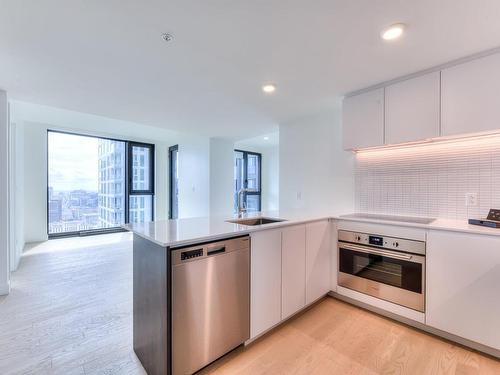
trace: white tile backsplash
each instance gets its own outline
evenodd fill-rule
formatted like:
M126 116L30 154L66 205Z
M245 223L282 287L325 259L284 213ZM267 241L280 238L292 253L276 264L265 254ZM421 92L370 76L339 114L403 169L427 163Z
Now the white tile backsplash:
M356 156L356 188L355 195L357 212L409 215L458 219L481 218L486 216L490 208L500 208L500 135L476 138L403 147L399 148L358 152ZM478 198L478 207L466 207L466 193L476 193Z

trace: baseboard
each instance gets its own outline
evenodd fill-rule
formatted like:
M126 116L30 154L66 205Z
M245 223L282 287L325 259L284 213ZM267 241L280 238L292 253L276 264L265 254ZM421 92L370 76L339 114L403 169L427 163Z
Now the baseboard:
M0 295L6 295L10 293L10 282L6 282L8 283L0 283Z
M413 320L365 303L337 293L332 291L330 291L329 296L359 307L407 325L452 342L488 355L496 358L500 358L500 350L469 340L435 328L429 326L420 322Z

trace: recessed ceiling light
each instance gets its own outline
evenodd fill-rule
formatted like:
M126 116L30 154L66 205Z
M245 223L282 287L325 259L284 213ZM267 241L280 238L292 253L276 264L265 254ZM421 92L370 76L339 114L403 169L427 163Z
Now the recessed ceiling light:
M405 25L401 23L397 23L390 26L381 31L381 35L382 39L390 41L390 40L394 40L400 38L403 34L405 29Z
M269 140L269 137L268 136L264 136L263 138L265 141Z
M161 36L164 41L169 42L173 40L173 35L169 33L163 33Z
M262 87L262 91L265 93L272 93L276 91L276 86L273 84L264 84Z

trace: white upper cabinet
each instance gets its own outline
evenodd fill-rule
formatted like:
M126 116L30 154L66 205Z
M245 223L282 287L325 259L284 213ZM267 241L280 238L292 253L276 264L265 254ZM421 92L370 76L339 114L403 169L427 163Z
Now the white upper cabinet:
M306 278L305 273L306 253L305 249L306 243L306 234L305 225L299 225L284 228L282 232L282 270L281 274L282 278L282 319L286 318L303 308L305 305L305 292Z
M344 149L349 150L376 146L380 146L384 144L384 89L382 88L345 98L343 102L343 133Z
M500 129L500 53L492 55L455 66L442 71L442 135L446 136L489 131Z
M475 342L500 350L500 237L439 231L429 231L427 241L427 252L426 256L427 272L426 323L430 326Z
M440 71L428 74L396 83L385 88L385 144L394 144L406 142L417 141L438 137L440 134Z
M306 304L310 304L326 294L331 290L331 269L332 245L331 238L332 228L330 220L322 221L306 224Z

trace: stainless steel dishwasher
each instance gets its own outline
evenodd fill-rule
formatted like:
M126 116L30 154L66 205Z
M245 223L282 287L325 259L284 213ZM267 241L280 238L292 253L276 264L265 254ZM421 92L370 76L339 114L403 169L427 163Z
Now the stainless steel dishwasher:
M250 323L250 238L246 236L207 244L172 250L172 367L174 375L192 374L238 346L249 339Z

